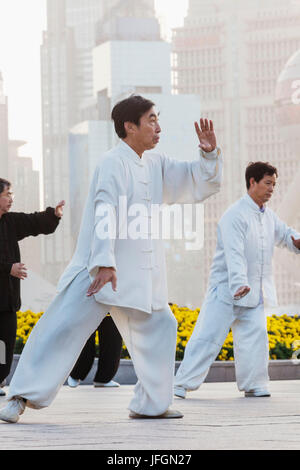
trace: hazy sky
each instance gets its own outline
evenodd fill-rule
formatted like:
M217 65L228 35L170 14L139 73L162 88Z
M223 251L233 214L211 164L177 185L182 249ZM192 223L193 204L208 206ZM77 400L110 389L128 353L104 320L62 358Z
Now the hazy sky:
M9 139L27 140L28 144L20 151L21 155L27 155L33 157L35 169L41 169L42 144L41 139L41 124L40 47L42 40L42 31L46 29L46 0L0 0L0 69L3 74L5 92L9 100ZM164 24L164 32L175 26L180 26L186 13L188 5L188 0L155 0L158 16Z

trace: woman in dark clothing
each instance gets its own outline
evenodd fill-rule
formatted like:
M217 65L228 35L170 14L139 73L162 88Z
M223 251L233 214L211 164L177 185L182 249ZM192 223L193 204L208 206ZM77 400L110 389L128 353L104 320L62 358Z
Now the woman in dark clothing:
M118 383L112 380L116 373L119 366L122 348L122 338L110 315L107 315L101 323L98 328L90 337L80 355L69 377L68 382L69 386L74 387L78 386L80 382L86 378L90 371L93 365L96 353L95 340L96 332L98 330L99 338L99 349L97 370L94 379L94 387L119 387Z
M0 387L3 383L9 374L13 358L14 347L15 345L17 324L16 313L21 308L20 289L20 280L24 280L27 276L27 271L25 265L21 263L20 252L18 242L23 239L29 236L36 236L40 234L50 234L55 231L63 214L64 201L60 202L55 209L48 207L46 211L30 214L10 212L13 201L13 194L11 190L11 183L5 180L0 178L0 342L2 354L0 354ZM0 395L5 395L5 392L0 388Z

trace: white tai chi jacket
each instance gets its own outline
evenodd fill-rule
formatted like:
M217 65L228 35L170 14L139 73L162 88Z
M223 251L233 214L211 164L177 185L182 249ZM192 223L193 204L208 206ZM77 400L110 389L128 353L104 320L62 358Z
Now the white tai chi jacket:
M162 239L141 238L135 239L122 237L100 239L97 232L100 209L109 206L114 208L117 220L120 212L120 195L127 201L128 210L135 204L141 204L149 209L145 217L151 220L151 208L153 204L194 203L203 201L220 189L222 166L221 151L217 149L210 153L200 152L200 159L190 162L178 161L159 154L146 153L141 158L122 140L116 147L107 152L97 167L91 185L83 217L75 254L62 276L58 285L58 291L65 289L78 273L85 268L89 270L91 281L95 278L99 267L114 267L117 272L117 292L113 291L111 283L106 284L95 296L98 302L110 305L132 308L150 313L154 310L165 308L168 302L164 249Z
M270 306L277 306L277 298L275 286L272 274L272 259L274 246L285 247L296 254L300 252L292 243L291 234L296 239L300 239L300 234L288 226L270 209L265 207L263 212L250 196L246 194L226 211L219 221L217 231L217 246L211 269L209 285L209 289L217 288L218 298L226 303L246 307L256 307L260 302L262 293L266 304ZM241 286L249 286L251 290L248 294L239 300L234 300L234 295Z

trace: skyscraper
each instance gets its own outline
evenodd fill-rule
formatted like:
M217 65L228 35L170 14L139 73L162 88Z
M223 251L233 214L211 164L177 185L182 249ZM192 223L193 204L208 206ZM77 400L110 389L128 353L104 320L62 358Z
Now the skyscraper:
M4 93L4 89L3 76L0 70L0 177L4 178L8 178L8 102L7 98Z
M117 17L126 15L130 17L139 15L151 16L154 11L154 0L112 0L108 2L104 0L47 0L47 30L44 34L41 52L43 142L44 201L45 206L53 204L64 198L66 202L64 221L61 228L55 235L44 240L43 258L44 272L46 278L55 284L71 257L74 246L72 242L71 231L69 198L70 192L70 181L68 151L68 138L69 130L78 123L86 119L98 119L97 101L93 95L93 64L92 51L104 30L100 30L106 25L108 34L111 30L112 26L110 21Z
M207 283L211 261L214 253L216 242L216 224L225 208L245 192L244 172L247 162L260 160L272 162L279 170L278 186L270 206L277 208L299 165L298 159L287 146L279 132L276 122L275 93L277 79L289 57L300 48L300 0L288 0L283 3L279 0L254 0L250 2L238 2L234 0L190 0L188 14L185 20L184 27L174 30L173 41L173 84L176 93L199 93L204 114L214 120L219 142L223 149L225 161L224 180L221 192L209 200L205 206L205 282ZM275 272L280 304L300 303L300 289L294 284L292 275L286 272L279 263L275 263ZM300 230L300 218L293 224Z
M3 77L0 71L0 177L7 179L11 182L15 197L13 210L20 212L31 212L39 210L40 201L39 200L39 172L33 170L33 163L31 157L20 157L18 153L18 149L27 143L25 141L9 140L8 121L8 98L4 95ZM41 239L33 240L31 237L21 242L22 261L29 265L33 271L40 272Z
M155 17L155 4L154 0L110 0L110 2L104 2L103 9L103 18L104 22L110 19L114 20L115 18L120 17L128 17L143 18L148 17L152 18Z
M55 283L71 257L73 249L71 239L69 192L68 137L69 129L81 120L81 111L88 99L93 97L92 76L92 49L95 44L95 25L103 14L103 0L47 0L47 30L44 34L41 50L42 100L43 136L44 202L46 206L55 204L62 199L66 199L66 205L63 224L55 235L44 240L43 256L44 274L47 279Z
M14 211L19 212L31 213L39 210L40 202L39 179L39 172L34 170L32 158L28 157L19 156L19 148L26 144L26 141L13 140L9 140L9 180L12 184L15 198L13 208ZM30 237L21 241L20 245L22 260L28 268L36 273L42 274L41 265L41 257L42 237Z

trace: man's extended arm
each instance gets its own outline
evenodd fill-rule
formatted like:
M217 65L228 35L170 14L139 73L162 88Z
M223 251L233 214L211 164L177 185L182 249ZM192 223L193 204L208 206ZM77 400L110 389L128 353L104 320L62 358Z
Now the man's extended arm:
M275 243L277 247L286 248L290 251L296 254L300 254L300 235L297 231L290 227L286 224L274 213L273 213L275 220Z
M45 234L45 235L53 233L56 229L59 223L60 219L62 215L62 208L65 202L61 201L56 208L48 207L45 211L41 212L37 212L30 214L20 213L16 213L12 214L15 226L17 239L19 241L29 236L37 236L41 234Z

